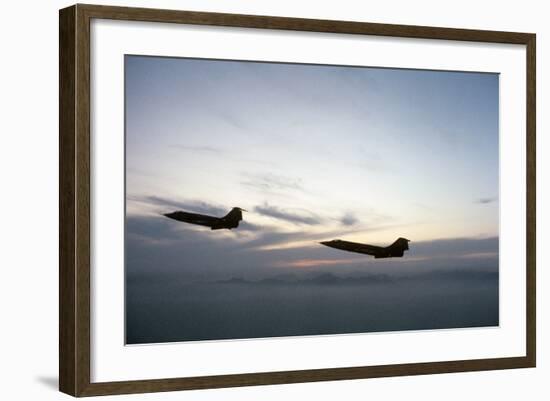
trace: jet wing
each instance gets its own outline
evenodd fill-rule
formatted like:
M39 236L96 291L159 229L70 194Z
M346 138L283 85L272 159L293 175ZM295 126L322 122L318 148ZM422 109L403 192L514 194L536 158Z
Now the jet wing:
M340 240L321 242L323 245L342 250L352 252L370 255L375 256L379 255L383 252L383 248L376 246Z
M345 247L340 248L348 251L375 256L381 252L383 248L375 246L366 244L357 243L346 241Z

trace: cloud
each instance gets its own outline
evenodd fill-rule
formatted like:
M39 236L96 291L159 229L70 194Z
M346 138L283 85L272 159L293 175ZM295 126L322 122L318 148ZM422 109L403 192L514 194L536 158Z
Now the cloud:
M150 195L152 196L136 197L130 199L132 199L151 204L163 208L169 208L210 215L221 217L229 212L230 208L225 208L221 206L202 201L192 200L186 200L168 199L160 196Z
M480 198L474 201L474 203L479 204L489 204L494 202L497 201L498 198L496 197L488 197L484 198Z
M499 244L499 237L489 237L487 238L462 238L442 239L429 241L417 242L412 241L409 245L414 252L414 256L423 257L444 257L475 258L475 257L484 258L491 255L496 255L498 258Z
M278 275L257 280L251 280L240 277L233 277L226 279L216 281L216 283L234 285L281 285L285 286L322 285L336 285L338 286L380 284L385 284L401 282L424 280L436 280L467 281L471 280L476 281L493 281L498 280L499 276L498 271L475 270L471 271L454 269L445 271L430 271L411 276L392 276L382 273L365 273L358 275L345 275L343 276L327 272L310 274L301 274Z
M241 184L250 187L260 190L265 191L295 190L304 191L302 179L268 173L269 174L260 174L252 175L248 173L244 173L246 180L241 182Z
M346 212L340 219L340 223L345 226L350 226L355 225L359 221L356 216L351 213L352 212Z
M229 279L216 281L217 283L224 284L269 285L295 285L299 286L308 285L356 285L382 283L387 283L395 280L386 274L367 274L354 277L344 276L340 276L330 273L321 273L319 274L297 276L299 275L288 275L284 276L280 275L275 276L258 280L249 280L238 277L233 277Z
M126 220L125 229L127 238L138 241L154 242L159 243L170 244L177 238L177 234L173 229L173 225L168 224L167 218L160 216L127 216Z
M273 227L263 226L255 238L252 238L244 244L247 248L259 251L275 251L290 252L294 249L310 249L317 246L319 241L334 237L339 235L353 233L357 230L346 230L342 231L342 229L332 231L312 232L306 230L292 231L281 231Z
M307 268L313 267L316 268L322 266L332 266L345 264L356 263L362 263L361 259L351 260L349 258L329 259L317 259L303 258L305 259L300 259L275 263L274 266L284 267Z
M160 216L150 215L143 216L128 215L126 219L126 267L127 277L161 276L184 281L208 281L241 277L257 280L283 273L299 272L331 273L341 276L357 273L366 274L386 274L394 276L412 276L429 272L458 270L466 272L485 271L498 272L498 238L460 238L410 243L410 249L403 258L377 259L364 255L340 251L318 245L319 240L330 238L337 233L281 232L270 226L257 226L249 227L245 223L237 229L213 231L206 228L178 222ZM297 243L302 245L289 248L283 245Z
M308 211L298 212L283 210L275 206L271 206L265 202L264 205L254 207L254 211L262 215L285 221L295 224L317 225L322 223L322 219L318 216Z

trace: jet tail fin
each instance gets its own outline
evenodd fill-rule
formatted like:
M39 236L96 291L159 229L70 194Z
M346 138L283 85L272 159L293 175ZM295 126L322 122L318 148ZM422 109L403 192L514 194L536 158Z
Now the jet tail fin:
M231 209L231 210L223 219L227 221L238 225L238 222L243 221L242 212L243 209L236 207L235 207Z
M411 242L408 239L400 237L393 243L389 246L390 249L395 250L402 251L409 250L408 242Z

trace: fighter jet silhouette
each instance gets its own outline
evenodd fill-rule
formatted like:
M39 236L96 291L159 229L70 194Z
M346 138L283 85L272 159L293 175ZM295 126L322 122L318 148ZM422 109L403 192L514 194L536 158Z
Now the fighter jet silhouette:
M337 239L335 240L320 242L322 244L326 246L346 251L370 255L378 258L403 257L404 251L409 250L408 242L411 240L399 237L394 243L386 247L383 247L347 241Z
M205 215L180 211L164 214L167 217L178 221L210 227L211 230L224 229L230 229L237 228L242 219L242 211L247 211L238 207L234 207L225 217L216 217Z

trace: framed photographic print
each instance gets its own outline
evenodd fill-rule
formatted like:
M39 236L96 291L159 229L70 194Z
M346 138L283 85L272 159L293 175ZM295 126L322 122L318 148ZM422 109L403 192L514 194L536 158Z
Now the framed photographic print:
M535 367L535 34L86 5L76 5L60 11L60 391L76 396L85 396L531 367Z

